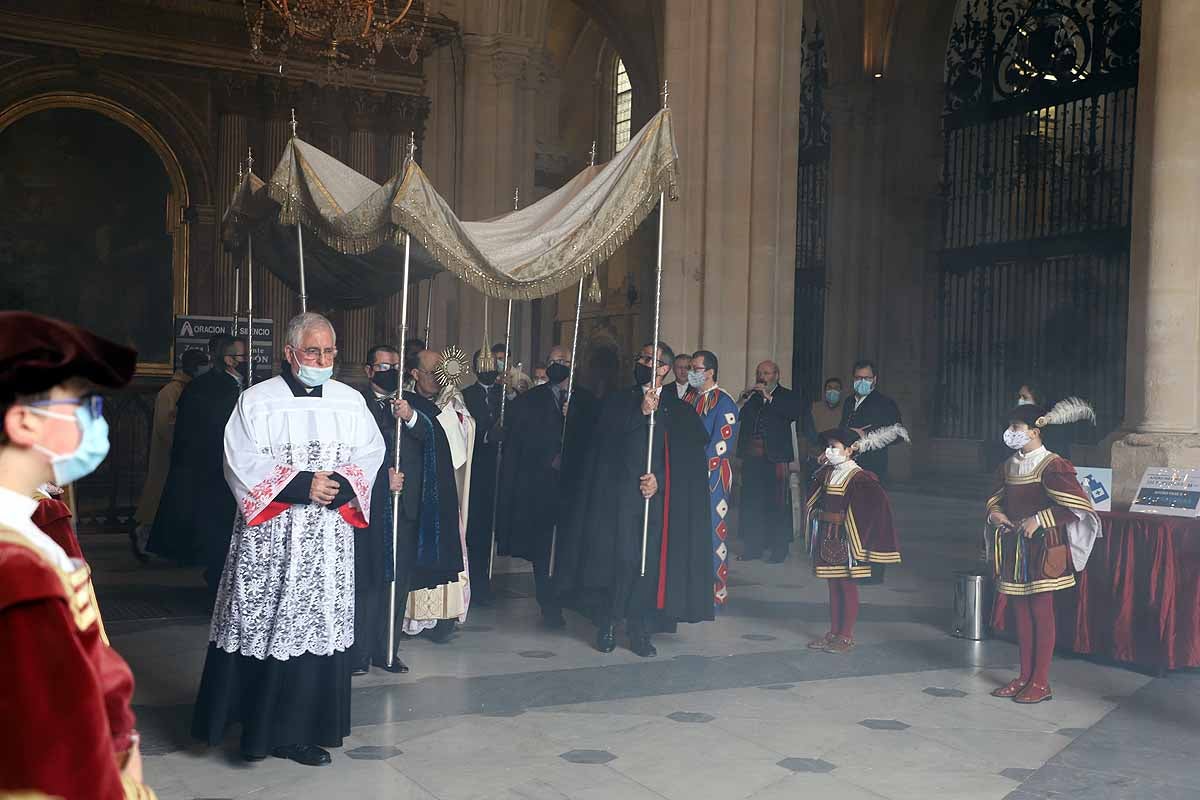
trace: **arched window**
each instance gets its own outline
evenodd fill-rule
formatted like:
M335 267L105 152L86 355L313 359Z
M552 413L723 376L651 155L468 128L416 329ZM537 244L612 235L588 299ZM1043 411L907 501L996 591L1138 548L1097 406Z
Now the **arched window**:
M629 142L631 134L632 100L632 90L625 67L621 59L615 59L613 87L614 91L614 111L613 115L614 123L614 152L618 152Z

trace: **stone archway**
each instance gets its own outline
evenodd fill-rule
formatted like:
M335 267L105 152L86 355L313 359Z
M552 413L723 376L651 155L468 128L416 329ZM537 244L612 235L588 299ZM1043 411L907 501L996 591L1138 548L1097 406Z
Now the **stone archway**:
M49 281L53 263L77 261L76 267L60 264L56 269L72 279L54 278L55 286L32 291L37 275L27 275L28 292L16 291L16 284L6 287L16 304L52 314L59 306L39 307L38 296L80 291L80 314L61 314L87 324L87 305L104 304L104 287L120 302L140 299L144 308L140 314L132 305L123 316L126 336L103 331L138 348L140 375L169 375L172 370L170 315L187 313L189 232L184 216L192 201L181 161L157 129L139 114L108 97L80 92L46 92L23 99L0 110L0 144L7 138L8 157L17 162L32 145L43 163L25 163L20 172L13 168L10 190L35 199L40 187L44 209L40 216L40 233L27 238L23 222L11 229L9 256L46 269L42 277ZM154 165L161 166L165 204L158 209L167 239L158 245L152 186L159 181ZM79 239L73 252L55 254L55 247L67 246L71 233L94 225L91 238ZM149 266L157 257L169 260L170 275L162 275ZM128 190L120 189L121 169L130 169ZM55 136L53 148L30 141ZM89 185L96 196L85 202L79 196ZM114 152L94 152L88 145L104 148L106 143ZM54 146L63 148L62 161L55 160ZM144 327L152 324L156 330L138 331L135 320ZM112 274L98 275L96 266L102 266ZM56 224L67 236L53 234ZM113 317L111 302L103 313ZM149 151L139 156L139 142ZM110 162L120 160L121 168Z

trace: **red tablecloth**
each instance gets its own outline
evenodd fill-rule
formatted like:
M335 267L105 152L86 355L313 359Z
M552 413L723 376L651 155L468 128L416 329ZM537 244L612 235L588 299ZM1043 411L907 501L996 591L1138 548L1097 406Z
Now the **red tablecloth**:
M1058 647L1084 654L1093 654L1156 669L1171 669L1200 666L1200 521L1122 512L1100 512L1104 537L1097 541L1084 573L1077 575L1077 588L1055 592ZM1003 595L997 595L992 626L1004 630L1010 621Z

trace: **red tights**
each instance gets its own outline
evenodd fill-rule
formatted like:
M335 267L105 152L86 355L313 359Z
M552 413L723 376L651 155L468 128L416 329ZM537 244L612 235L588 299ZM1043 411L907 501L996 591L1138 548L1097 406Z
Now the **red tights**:
M849 639L853 639L853 632L859 609L859 596L857 584L852 579L828 579L831 626L831 632Z
M1052 592L1044 592L1026 596L1009 596L1014 611L1021 664L1020 679L1025 682L1032 681L1044 686L1048 686L1048 674L1055 644L1056 635Z

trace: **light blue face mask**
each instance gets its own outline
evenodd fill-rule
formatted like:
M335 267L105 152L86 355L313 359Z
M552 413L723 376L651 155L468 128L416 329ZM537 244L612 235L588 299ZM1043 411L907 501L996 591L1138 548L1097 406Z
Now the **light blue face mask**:
M840 391L831 389L825 391L825 398L828 405L833 406L839 402L840 398Z
M82 433L80 444L74 452L66 454L58 454L40 445L34 444L33 449L49 457L54 476L54 483L60 486L68 485L94 472L107 456L110 447L109 438L109 426L103 416L94 417L89 409L85 407L77 408L73 416L49 411L41 408L29 407L33 413L50 418L76 421Z
M706 370L689 370L688 375L688 383L691 387L699 389L703 387L705 383L705 374Z
M298 379L306 386L310 388L315 388L322 385L332 377L333 373L333 366L323 367L319 367L300 364L297 374Z
M861 397L865 397L870 394L873 389L874 382L872 380L864 378L859 378L854 381L854 388L856 393Z

